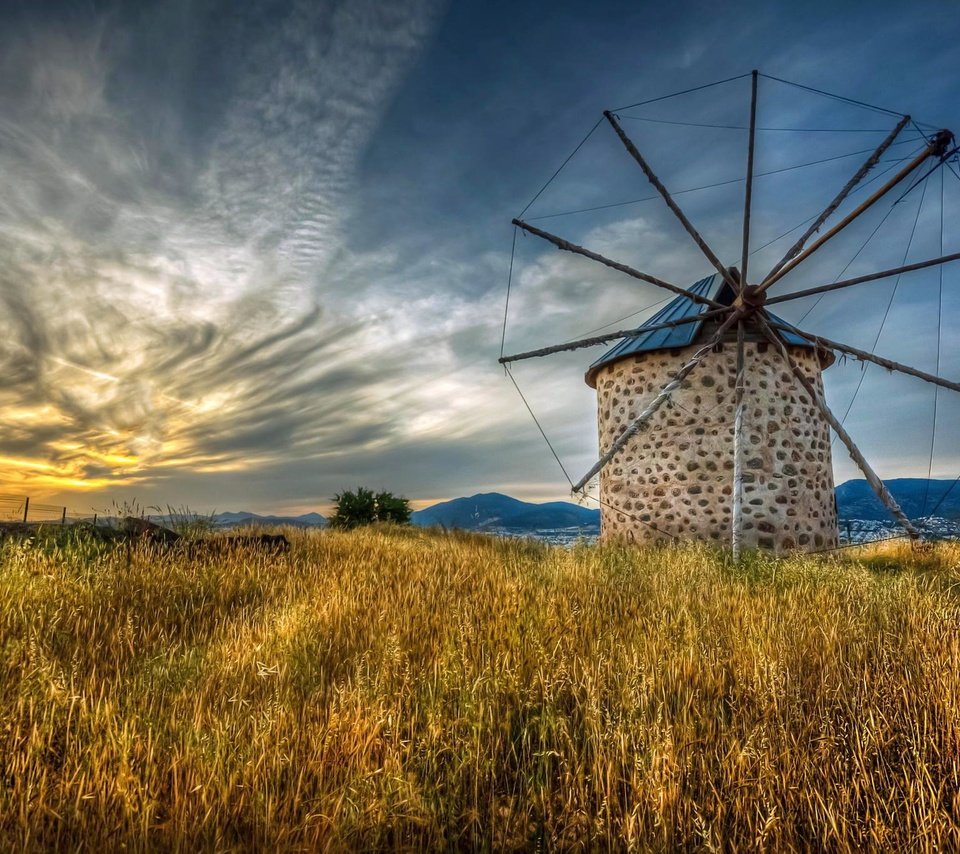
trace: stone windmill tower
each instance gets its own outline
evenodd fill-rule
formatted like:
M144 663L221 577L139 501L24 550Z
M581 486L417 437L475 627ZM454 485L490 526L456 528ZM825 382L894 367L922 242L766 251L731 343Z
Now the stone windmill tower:
M685 537L726 543L732 530L737 382L738 331L731 329L712 347L697 371L690 374L648 421L646 429L633 435L612 461L601 469L599 490L604 538L618 537L630 542L653 542ZM811 398L795 384L762 331L748 321L744 325L744 392L750 398L742 417L742 545L776 550L835 548L838 542L829 425ZM716 335L717 322L708 320L663 329L661 323L700 315L706 307L680 295L630 337L626 338L590 366L585 381L597 390L600 449L604 453L676 371ZM834 362L833 352L788 332L783 335L790 356L822 397L821 371ZM688 290L730 306L736 295L717 273L694 284Z
M740 269L725 266L697 231L623 129L615 112L606 111L590 133L605 120L716 272L686 289L570 242L521 219L549 182L513 222L515 227L571 252L673 293L677 298L642 326L499 358L508 369L512 362L621 340L587 370L586 382L597 389L601 457L572 488L578 494L598 475L603 538L620 537L636 542L690 539L729 542L736 557L745 545L779 551L832 549L838 542L829 430L833 429L884 505L913 540L920 536L826 403L821 375L839 352L959 392L960 384L794 327L769 311L769 305L846 288L960 260L960 252L773 297L768 291L780 280L908 178L932 163L907 192L958 155L952 132L923 129L908 116L892 113L900 120L773 268L752 285L748 271L758 72L747 75L752 81ZM911 122L922 151L892 164L896 172L834 225L815 237L864 179Z

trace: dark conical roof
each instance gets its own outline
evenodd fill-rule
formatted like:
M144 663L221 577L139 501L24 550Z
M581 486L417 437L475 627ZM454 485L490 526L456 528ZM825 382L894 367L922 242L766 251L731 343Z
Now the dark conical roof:
M647 327L651 327L667 322L700 315L711 309L709 305L697 302L686 296L678 296L639 327L636 335L623 339L589 367L585 378L588 384L595 387L595 375L600 368L625 357L642 353L683 348L695 343L703 326L703 321L692 322L671 328L642 331ZM724 305L731 305L735 295L718 272L688 286L687 292L711 299ZM793 347L815 348L812 343L789 332L782 332L784 340ZM783 322L769 310L766 314L773 320Z

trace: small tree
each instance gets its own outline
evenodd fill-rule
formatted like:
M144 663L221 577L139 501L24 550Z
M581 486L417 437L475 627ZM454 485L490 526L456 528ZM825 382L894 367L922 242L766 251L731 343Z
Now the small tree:
M383 491L376 496L377 512L377 517L379 521L403 525L410 522L411 511L408 499Z
M356 491L345 491L335 496L335 512L329 521L331 526L343 529L350 529L379 522L389 522L397 524L408 524L411 512L408 499L384 491L376 494L371 490L359 486Z

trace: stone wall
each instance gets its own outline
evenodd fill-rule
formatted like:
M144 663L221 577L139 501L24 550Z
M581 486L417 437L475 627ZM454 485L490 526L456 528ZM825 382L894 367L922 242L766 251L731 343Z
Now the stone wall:
M731 543L736 357L736 343L726 342L704 360L651 420L600 472L602 539L623 538L631 542L667 541L674 537ZM746 341L746 382L743 455L744 469L744 546L784 551L795 549L810 551L837 546L838 534L828 425L771 345L764 341ZM604 366L596 374L601 454L702 344L682 349L639 354ZM791 347L791 355L822 395L822 376L815 349Z

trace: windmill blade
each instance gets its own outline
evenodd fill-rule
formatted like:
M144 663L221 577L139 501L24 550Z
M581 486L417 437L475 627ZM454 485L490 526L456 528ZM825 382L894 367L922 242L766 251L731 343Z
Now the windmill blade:
M859 284L899 275L909 272L960 260L960 252L936 258L882 271L811 288L805 289L787 294L773 297L766 300L767 305L785 302L796 299L850 287Z
M877 496L913 540L918 540L921 536L904 513L883 482L869 464L843 426L834 415L808 378L790 356L782 336L773 330L761 311L755 315L758 326L765 336L778 350L792 373L847 448L851 458L860 469Z
M498 360L500 364L507 364L512 362L595 346L614 340L633 337L640 334L664 329L673 328L686 324L711 319L726 313L728 308L711 310L698 315L652 325L644 325L639 327L607 333L603 335L586 338L503 357Z
M610 111L605 111L604 115L615 131L628 152L637 162L650 182L658 192L706 257L713 265L736 294L740 292L740 283L723 264L707 244L677 204L631 140L625 133L616 119Z
M766 277L759 287L761 293L767 290L780 279L805 260L826 243L849 225L931 157L942 157L953 140L953 134L946 130L940 130L934 137L924 150L836 225L819 238L805 250L783 265L780 269Z
M713 308L724 308L721 304L711 299L690 292L680 287L648 274L638 271L627 265L614 261L603 256L529 224L519 219L513 219L511 223L525 231L551 243L562 250L577 254L624 273L632 277L689 298L696 302L711 306Z
M754 163L757 103L758 71L753 70L751 75L752 79L746 175L744 209L742 235L742 247L740 273L740 282L745 286L748 281L749 243Z
M679 369L671 381L664 386L653 400L613 443L610 447L573 488L573 492L581 492L585 486L622 448L630 439L646 426L650 419L681 385L685 378L695 369L720 341L725 332L743 316L740 310L729 310L728 317L721 325L711 340L697 351L692 358Z
M904 373L945 388L955 391L960 391L960 383L949 380L848 345L805 332L785 322L768 318L769 325L778 330L790 332L826 349L836 350L861 360L875 363L889 370Z
M825 209L818 216L803 234L788 250L785 254L770 271L764 279L766 281L777 273L781 268L798 254L811 236L818 231L823 224L868 173L871 169L875 167L883 155L910 120L910 116L906 114L891 132L863 164Z

